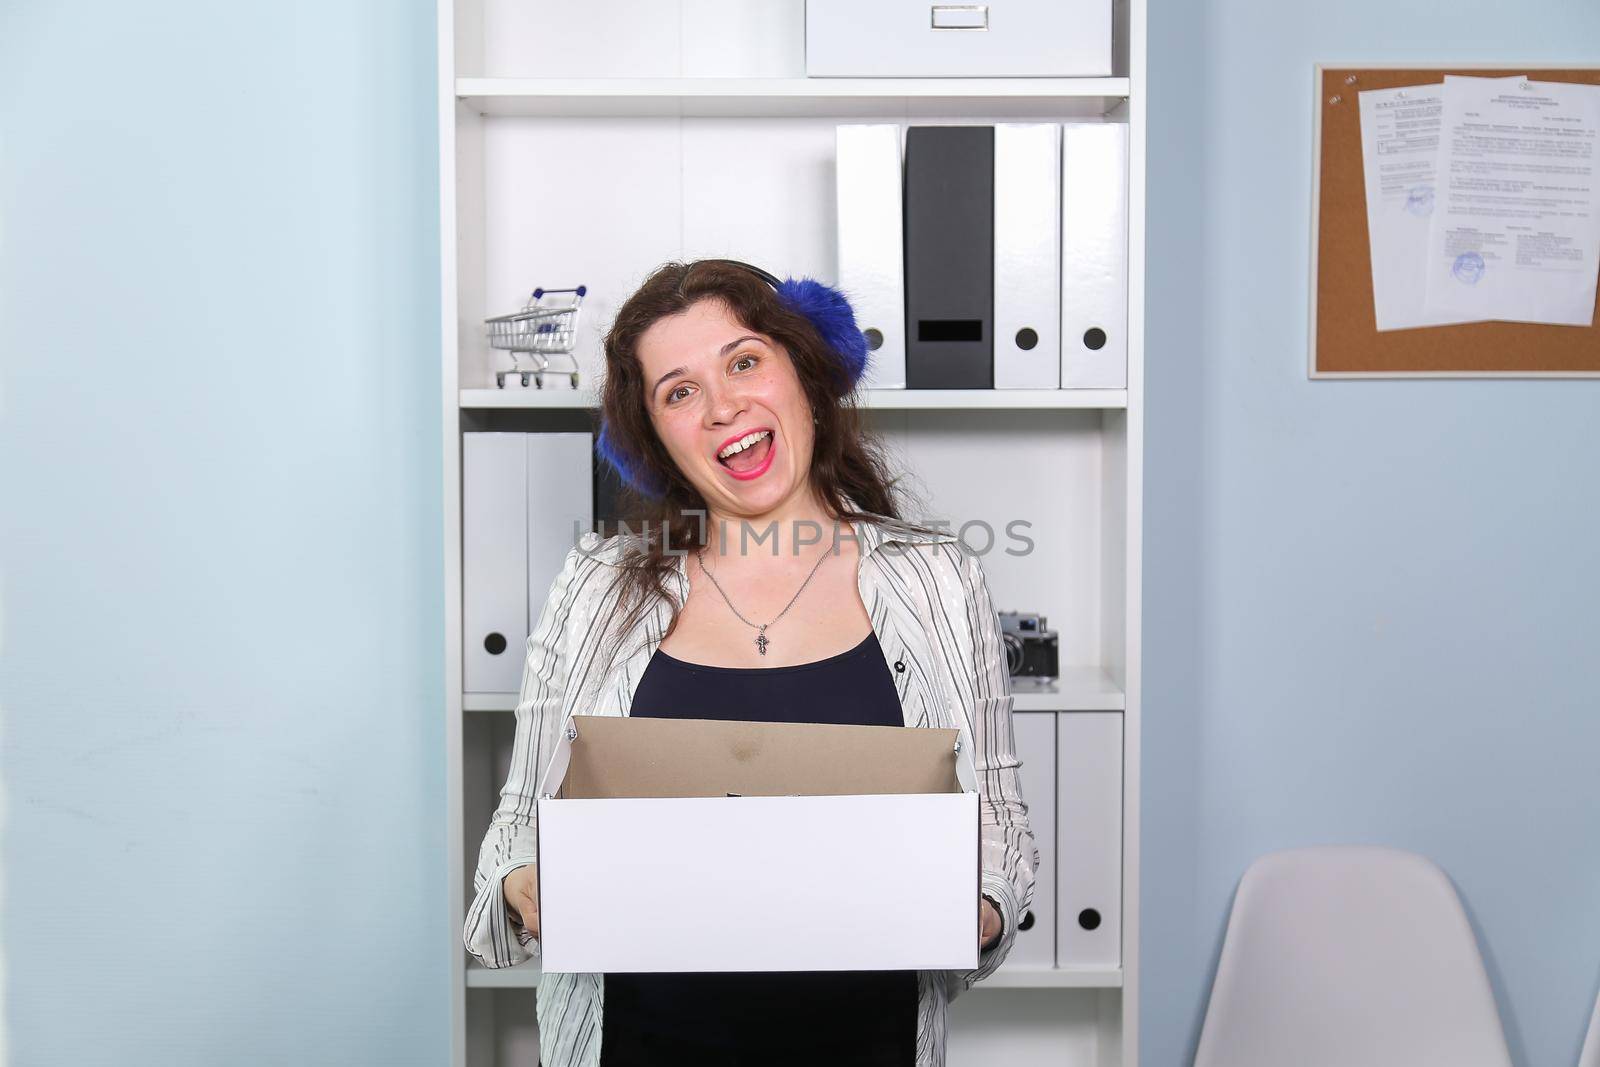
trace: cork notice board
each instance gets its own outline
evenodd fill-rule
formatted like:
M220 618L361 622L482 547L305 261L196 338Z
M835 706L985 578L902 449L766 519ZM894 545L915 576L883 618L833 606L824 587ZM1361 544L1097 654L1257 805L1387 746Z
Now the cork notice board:
M1377 332L1376 327L1360 129L1358 91L1442 82L1445 74L1491 77L1525 74L1532 80L1600 83L1600 68L1547 68L1529 66L1397 68L1316 67L1317 158L1314 162L1310 377L1600 377L1600 313L1591 327L1502 322L1482 322Z

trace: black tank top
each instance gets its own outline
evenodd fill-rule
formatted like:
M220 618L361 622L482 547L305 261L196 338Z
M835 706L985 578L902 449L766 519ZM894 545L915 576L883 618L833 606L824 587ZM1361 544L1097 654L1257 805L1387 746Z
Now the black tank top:
M870 971L610 973L604 976L601 1064L678 1063L713 1065L800 1063L914 1065L918 990L916 970ZM636 688L630 711L632 716L904 726L895 682L874 632L850 650L810 663L776 667L737 668L687 663L657 649ZM862 900L863 908L893 903Z

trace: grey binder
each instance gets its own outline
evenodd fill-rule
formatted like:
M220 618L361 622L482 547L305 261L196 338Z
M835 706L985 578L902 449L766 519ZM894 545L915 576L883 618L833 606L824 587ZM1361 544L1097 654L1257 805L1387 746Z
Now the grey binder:
M911 126L907 129L904 190L906 329L906 379L908 388L993 388L994 134L993 126Z

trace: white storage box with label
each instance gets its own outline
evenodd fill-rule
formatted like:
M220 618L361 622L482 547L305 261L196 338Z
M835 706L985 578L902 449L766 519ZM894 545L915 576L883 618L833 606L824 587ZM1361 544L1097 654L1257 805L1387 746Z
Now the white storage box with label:
M971 759L956 730L607 716L570 717L547 769L537 800L540 961L546 972L970 969L978 962L980 877L978 792Z
M933 3L923 0L806 0L806 74L811 77L1108 77L1112 75L1112 0L992 0L988 3Z

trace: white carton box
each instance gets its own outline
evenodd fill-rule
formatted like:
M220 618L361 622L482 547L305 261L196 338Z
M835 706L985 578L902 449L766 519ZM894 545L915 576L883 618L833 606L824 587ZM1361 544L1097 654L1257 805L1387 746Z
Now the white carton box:
M972 764L956 730L574 715L553 754L538 796L538 866L541 968L551 972L969 969L977 965L979 938L978 792Z
M930 2L919 0L805 0L805 68L809 77L1108 77L1113 75L1113 0L990 0L982 4Z

